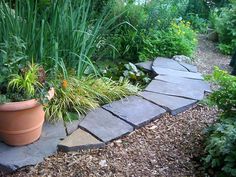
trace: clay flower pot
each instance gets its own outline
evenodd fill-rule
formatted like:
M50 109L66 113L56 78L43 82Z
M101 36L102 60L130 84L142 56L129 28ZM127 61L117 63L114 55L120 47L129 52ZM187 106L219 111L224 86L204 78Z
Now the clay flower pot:
M43 127L45 113L43 109L43 106L35 99L30 99L32 100L17 102L13 102L2 104L0 106L0 139L5 143L9 145L16 146L20 146L29 144L39 139L40 136L42 131L42 125ZM47 93L49 93L48 97L49 101L54 95L54 90L53 88Z

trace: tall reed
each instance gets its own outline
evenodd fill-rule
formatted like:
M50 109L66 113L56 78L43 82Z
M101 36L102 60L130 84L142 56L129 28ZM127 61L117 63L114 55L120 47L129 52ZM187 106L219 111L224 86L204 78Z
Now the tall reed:
M51 3L48 3L44 5L38 3L38 1L26 0L25 1L17 0L12 4L4 1L0 3L0 63L19 62L23 63L33 59L37 62L43 64L56 73L62 71L65 77L67 76L67 69L73 69L78 77L82 77L87 68L91 67L95 72L96 70L93 64L92 59L97 49L97 45L102 38L111 28L117 17L111 18L110 17L108 8L101 13L98 17L92 16L92 0L69 0L63 1L59 0L55 0Z

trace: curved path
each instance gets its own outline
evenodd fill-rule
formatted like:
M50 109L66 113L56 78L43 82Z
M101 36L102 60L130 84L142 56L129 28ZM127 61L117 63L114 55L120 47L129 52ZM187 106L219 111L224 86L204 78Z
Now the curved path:
M152 62L142 63L136 64L140 67L148 67L157 75L146 88L146 89L137 96L130 96L126 98L103 106L88 113L85 117L79 124L79 129L73 133L58 145L59 150L65 151L80 150L89 148L100 147L109 142L133 131L136 129L141 127L152 121L161 117L164 113L168 112L173 115L175 115L186 110L204 98L204 92L210 92L210 86L203 79L202 75L197 72L197 67L183 62L179 62L172 59L158 57Z

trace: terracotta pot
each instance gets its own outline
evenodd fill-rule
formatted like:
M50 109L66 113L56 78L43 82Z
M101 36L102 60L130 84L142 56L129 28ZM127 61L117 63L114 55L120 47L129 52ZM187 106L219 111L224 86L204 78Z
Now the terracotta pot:
M20 146L29 144L39 139L40 136L42 131L42 125L43 127L45 113L43 109L43 106L35 99L30 99L32 100L18 102L14 102L2 104L0 106L0 137L3 142L9 145L16 146ZM49 97L48 95L49 100L53 97L54 93L54 89L52 88L49 92Z

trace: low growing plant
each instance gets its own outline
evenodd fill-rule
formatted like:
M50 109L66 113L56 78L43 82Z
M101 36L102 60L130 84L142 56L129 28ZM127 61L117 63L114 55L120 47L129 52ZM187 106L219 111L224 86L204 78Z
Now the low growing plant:
M213 75L207 76L207 80L211 81L220 87L209 96L209 101L211 105L216 105L221 113L216 123L207 129L207 135L205 151L206 155L203 159L205 168L209 171L212 171L211 175L220 176L226 176L230 177L232 176L236 176L236 121L235 123L236 117L236 77L230 75L225 71L220 70L219 68L215 68Z
M128 63L122 63L121 61L121 63L109 65L107 65L104 67L100 69L102 74L106 77L111 78L114 80L120 81L125 80L129 80L132 84L136 85L137 84L141 86L142 87L149 83L151 79L150 78L147 72L143 71L135 66L136 65L130 62Z
M206 156L204 159L204 164L206 169L212 169L213 172L214 170L214 175L219 176L228 176L226 177L236 176L236 126L236 122L235 121L236 117L232 117L232 118L227 117L225 120L217 121L219 122L209 128L207 134L208 138L207 138L205 150L206 152Z
M30 99L36 99L36 98L43 103L47 101L47 92L48 92L50 88L50 84L46 81L46 73L42 67L36 64L28 64L27 66L20 68L18 72L7 77L1 76L3 79L1 82L0 94L2 95L0 97L1 103L20 101L24 101Z
M99 106L121 98L130 95L137 93L139 89L137 86L132 85L126 80L119 82L112 81L111 79L103 77L104 78L97 78L89 76L84 78L80 79L76 77L69 77L65 80L58 80L54 82L56 94L54 98L50 101L46 109L47 118L51 121L62 120L66 121L70 120L70 115L69 117L70 112L75 112L81 115L85 114L86 112Z

